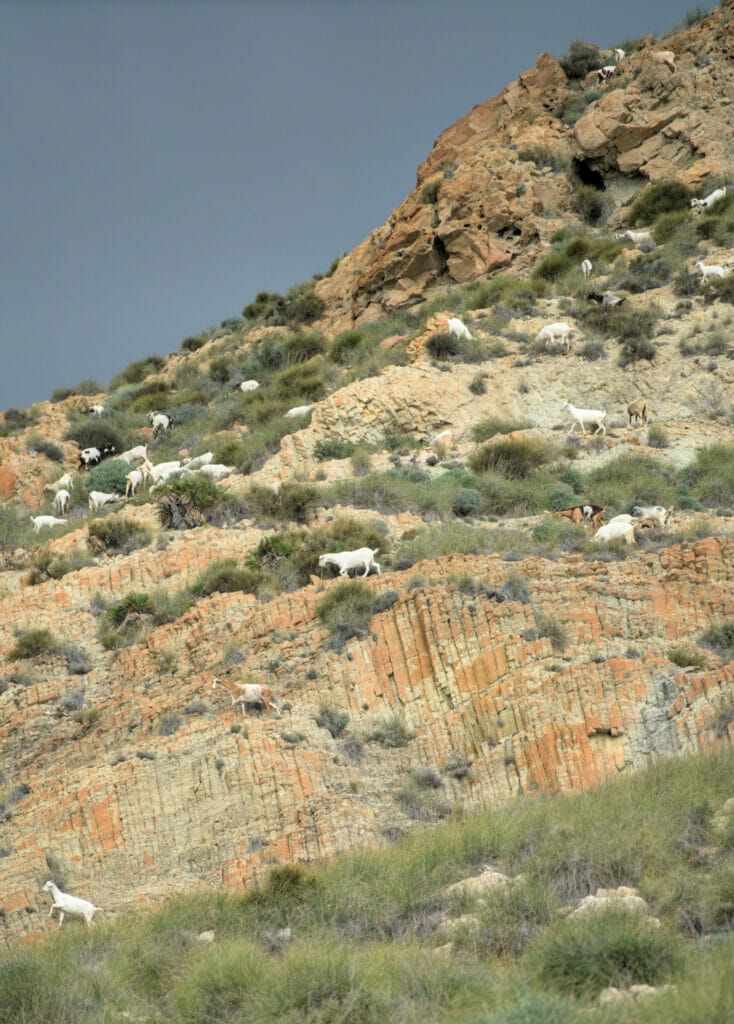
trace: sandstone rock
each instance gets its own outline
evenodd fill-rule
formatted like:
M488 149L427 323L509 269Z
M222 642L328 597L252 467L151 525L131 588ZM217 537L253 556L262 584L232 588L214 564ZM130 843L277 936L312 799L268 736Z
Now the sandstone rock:
M0 500L7 501L12 497L15 486L18 480L18 474L8 467L0 464Z
M648 915L649 909L646 903L637 893L636 889L625 886L620 886L616 889L609 889L599 888L596 894L585 897L569 917L587 916L611 908L620 909L637 914Z
M447 887L446 894L471 895L481 900L486 894L499 886L507 885L516 880L490 867L486 867L479 875L462 880Z

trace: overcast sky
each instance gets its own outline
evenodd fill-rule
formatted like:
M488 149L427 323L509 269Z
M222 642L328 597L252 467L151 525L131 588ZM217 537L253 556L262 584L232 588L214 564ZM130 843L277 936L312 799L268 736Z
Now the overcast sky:
M133 359L174 350L185 337L239 313L259 289L281 291L321 270L380 225L415 185L415 171L442 130L532 66L545 49L560 58L577 36L604 46L671 27L694 5L688 0L295 0L0 0L0 102L2 109L0 292L0 407L23 406L91 375L104 383Z

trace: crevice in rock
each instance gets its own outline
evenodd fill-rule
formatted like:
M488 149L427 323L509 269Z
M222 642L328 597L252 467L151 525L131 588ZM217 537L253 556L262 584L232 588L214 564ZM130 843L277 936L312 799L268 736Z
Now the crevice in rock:
M588 163L588 161L574 158L573 163L573 171L582 184L589 185L601 191L606 191L606 186L602 174Z
M441 276L448 271L448 263L445 245L439 236L435 235L433 239L431 254L432 263Z

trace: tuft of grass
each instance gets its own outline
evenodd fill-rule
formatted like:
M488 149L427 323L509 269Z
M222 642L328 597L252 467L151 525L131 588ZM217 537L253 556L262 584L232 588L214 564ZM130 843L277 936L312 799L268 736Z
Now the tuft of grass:
M701 669L706 668L706 659L703 654L694 650L687 645L680 645L670 649L666 653L667 658L674 664L680 667L695 667Z
M359 580L350 580L338 584L325 595L316 605L316 611L319 618L329 630L331 637L331 646L335 649L340 649L347 640L353 637L365 637L367 624L374 613L374 596L370 588Z
M29 659L56 652L59 647L59 642L49 630L40 628L30 630L21 635L7 654L7 660L11 661Z
M688 488L693 498L705 505L720 508L729 508L734 506L734 445L717 443L709 446L697 452L693 462L681 471L680 478Z
M535 438L525 438L521 439L510 439L485 445L471 454L468 460L469 467L473 473L483 473L489 470L495 471L510 479L520 479L525 478L550 460L552 456L551 446L543 440Z
M319 706L319 712L315 719L316 724L321 728L325 728L330 734L334 738L338 737L344 730L349 722L349 714L328 701L322 701Z
M683 952L681 941L666 929L641 916L625 911L611 909L564 922L539 939L531 954L531 962L535 967L541 984L572 995L594 994L611 985L626 988L633 984L657 985L664 981L682 964Z
M702 642L721 653L731 654L734 655L734 619L722 622L713 624L702 634Z
M385 747L396 748L405 746L416 736L407 728L403 715L396 711L381 718L370 730L365 738L369 741L376 742Z
M490 439L498 434L507 434L522 430L527 429L533 424L526 420L517 420L507 419L497 416L491 416L477 422L472 429L472 436L474 441L481 443Z
M126 554L150 543L153 535L148 527L124 516L119 514L88 522L87 529L91 547L95 548L118 551Z

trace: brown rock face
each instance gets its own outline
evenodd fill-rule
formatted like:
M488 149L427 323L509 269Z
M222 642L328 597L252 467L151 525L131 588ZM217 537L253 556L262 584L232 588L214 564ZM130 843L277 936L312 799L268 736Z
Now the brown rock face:
M0 466L0 500L5 501L9 500L12 496L19 475L7 466Z
M384 223L340 262L332 276L319 282L316 288L329 307L321 326L336 331L374 320L389 312L421 303L435 286L479 280L507 266L523 270L545 249L554 230L574 217L570 204L575 180L557 166L573 157L607 177L642 175L651 180L675 174L690 185L727 171L734 146L734 125L729 114L734 93L734 73L730 59L734 49L734 7L729 0L698 25L657 44L651 36L640 43L640 49L622 61L614 79L571 128L557 118L569 93L569 84L559 63L549 54L541 54L534 69L523 73L497 96L482 103L441 134L418 171L416 188ZM674 69L654 56L665 48L675 53ZM554 167L537 166L544 154L553 154Z

